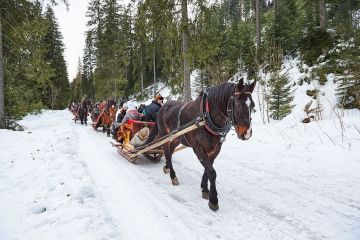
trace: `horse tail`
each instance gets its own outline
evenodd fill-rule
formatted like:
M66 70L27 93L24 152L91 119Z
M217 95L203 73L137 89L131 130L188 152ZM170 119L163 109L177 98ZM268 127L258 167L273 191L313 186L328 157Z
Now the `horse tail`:
M148 138L145 143L146 144L151 143L155 138L158 134L158 124L156 123L154 127L150 130L150 133Z

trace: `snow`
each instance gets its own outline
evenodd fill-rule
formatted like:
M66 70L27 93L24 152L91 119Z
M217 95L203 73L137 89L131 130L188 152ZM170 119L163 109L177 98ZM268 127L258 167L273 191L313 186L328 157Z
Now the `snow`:
M344 111L343 123L345 131L342 139L340 123L335 117L304 125L297 121L278 121L264 125L257 119L253 125L253 137L247 141L238 140L232 130L229 134L221 152L215 162L220 209L216 212L209 211L206 200L202 200L199 186L203 170L190 148L175 154L173 158L180 186L172 186L168 175L162 173L163 160L156 165L143 157L134 165L121 158L103 133L94 131L91 127L73 123L70 111L46 111L38 115L30 115L20 122L26 129L22 132L0 130L0 240L25 239L215 239L313 239L356 240L360 238L360 138L359 111Z
M208 208L207 201L201 198L200 185L203 168L190 148L183 150L173 155L173 164L181 185L172 187L169 176L162 173L163 159L157 165L142 157L133 165L121 157L111 145L105 134L93 130L91 126L82 126L73 122L70 111L45 111L37 115L29 115L19 123L25 127L25 132L0 130L0 240L75 239L79 240L118 239L188 239L311 240L359 240L360 234L360 110L343 110L336 108L334 75L327 75L328 80L324 86L315 81L294 86L294 111L282 120L263 125L259 109L254 113L252 122L253 136L247 142L237 139L234 130L230 132L214 165L217 172L217 186L220 209L214 213ZM320 103L323 109L321 120L305 124L300 122L305 117L304 107L312 98L306 95L306 89L319 89ZM287 73L293 83L309 74L299 71L299 59L285 59L281 74ZM157 83L158 92L167 100L175 98L168 87L161 83ZM194 71L190 77L193 82L198 73ZM193 83L192 95L197 94ZM257 105L257 92L253 97ZM232 80L240 78L238 73ZM152 93L151 87L145 91ZM140 103L132 99L133 104ZM149 104L151 99L144 103Z

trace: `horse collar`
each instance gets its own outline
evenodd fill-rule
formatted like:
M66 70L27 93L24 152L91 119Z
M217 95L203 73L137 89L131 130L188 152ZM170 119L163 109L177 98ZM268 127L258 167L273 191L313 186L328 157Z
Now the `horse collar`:
M211 133L215 135L221 135L223 139L230 130L231 129L232 121L227 117L225 117L226 121L226 123L224 127L219 127L215 124L210 115L209 98L208 94L206 90L204 90L203 93L200 106L203 118L205 121L205 128Z

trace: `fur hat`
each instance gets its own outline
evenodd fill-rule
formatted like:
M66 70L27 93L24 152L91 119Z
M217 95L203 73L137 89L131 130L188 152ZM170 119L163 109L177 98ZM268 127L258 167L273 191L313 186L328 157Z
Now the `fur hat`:
M142 140L142 141L148 138L150 133L149 128L147 127L145 127L140 130L138 135L140 140Z
M158 94L153 98L157 101L158 100L164 100L164 98L159 94Z

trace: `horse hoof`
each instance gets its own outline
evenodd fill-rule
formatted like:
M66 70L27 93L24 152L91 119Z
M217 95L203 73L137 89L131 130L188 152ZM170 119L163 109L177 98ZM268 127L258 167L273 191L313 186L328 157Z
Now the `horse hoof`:
M202 192L202 198L208 200L209 198L209 192Z
M163 170L164 174L169 174L170 173L170 169L165 166L164 165Z
M172 185L175 185L173 186L178 185L179 185L179 182L176 176L175 178L171 179L172 183Z
M219 209L219 205L218 204L214 204L210 202L208 202L209 208L213 211L217 211Z

